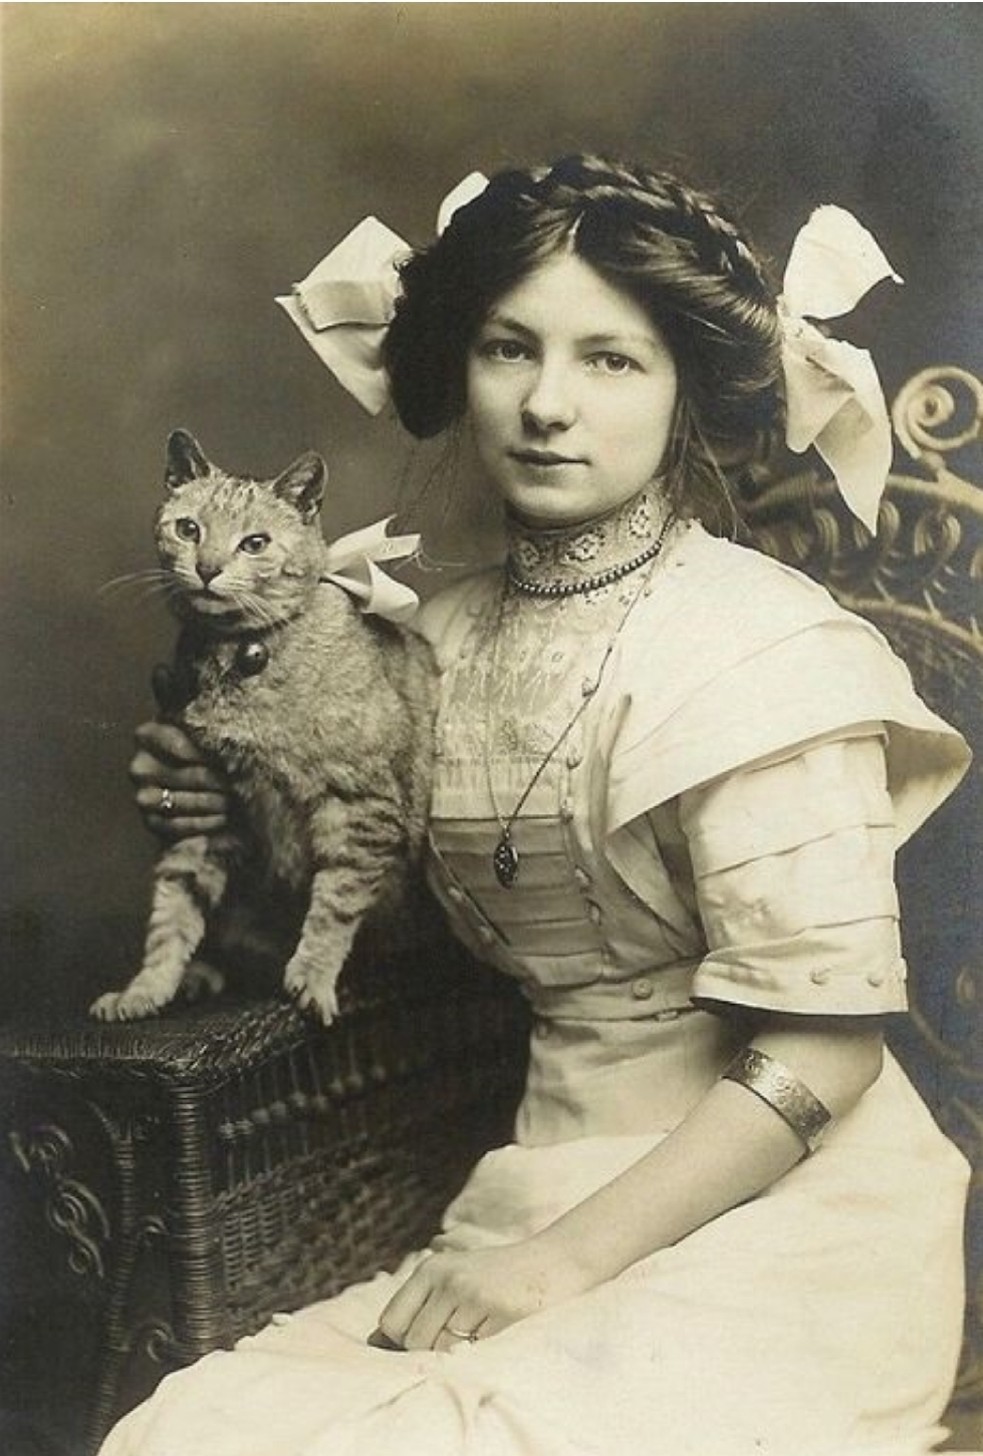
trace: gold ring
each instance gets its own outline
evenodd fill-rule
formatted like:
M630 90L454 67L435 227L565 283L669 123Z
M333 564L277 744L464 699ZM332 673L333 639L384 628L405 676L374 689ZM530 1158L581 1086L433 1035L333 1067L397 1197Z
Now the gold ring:
M171 791L168 787L163 787L160 792L159 812L166 816L173 814L176 806L174 797Z
M472 1344L477 1342L480 1337L476 1330L464 1331L458 1329L450 1325L444 1327L445 1333L454 1338Z

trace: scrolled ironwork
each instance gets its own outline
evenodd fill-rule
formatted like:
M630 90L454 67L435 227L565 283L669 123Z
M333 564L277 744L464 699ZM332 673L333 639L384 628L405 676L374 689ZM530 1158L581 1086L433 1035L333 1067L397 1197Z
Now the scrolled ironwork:
M762 484L746 507L746 522L754 545L824 583L843 605L876 624L908 666L919 690L930 706L961 729L976 750L976 765L961 792L967 845L972 840L973 811L983 794L983 490L953 468L953 454L983 444L983 382L961 368L941 366L922 370L903 387L893 404L892 419L898 440L925 475L891 473L873 536L847 512L832 481L810 473ZM968 1288L965 1344L954 1400L983 1438L983 983L983 958L975 951L941 984L935 966L913 967L911 1016L904 1044L931 1095L933 1113L973 1166L968 1217Z
M905 384L896 397L892 409L892 420L897 437L911 459L924 464L936 475L944 471L946 454L983 439L983 383L968 371L954 366L933 366L921 371ZM941 433L949 426L949 433Z
M13 1129L7 1135L15 1158L24 1172L37 1178L45 1188L45 1218L50 1227L68 1242L68 1268L77 1276L104 1279L106 1272L104 1254L110 1235L110 1222L97 1195L79 1180L68 1175L64 1169L74 1156L74 1149L68 1134L55 1124L47 1123L23 1132Z

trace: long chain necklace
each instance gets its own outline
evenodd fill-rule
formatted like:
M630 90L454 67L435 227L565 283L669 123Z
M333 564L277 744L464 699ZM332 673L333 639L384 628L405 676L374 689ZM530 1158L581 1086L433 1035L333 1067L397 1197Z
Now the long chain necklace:
M581 701L536 768L510 813L504 817L497 805L487 745L484 754L487 785L491 804L500 828L500 835L492 855L492 866L498 882L506 889L511 889L519 877L521 856L512 838L512 830L521 811L546 768L563 745L591 702L601 683L605 669L622 631L651 578L673 519L670 514L666 519L658 536L649 548L618 571L616 580L648 562L649 567L620 617L603 653L596 674L583 682ZM510 585L519 585L506 573L499 598L494 643L486 681L486 724L490 719L491 695L495 680L505 604ZM599 583L590 577L579 589L584 592L596 589ZM572 594L568 589L554 595L565 596Z

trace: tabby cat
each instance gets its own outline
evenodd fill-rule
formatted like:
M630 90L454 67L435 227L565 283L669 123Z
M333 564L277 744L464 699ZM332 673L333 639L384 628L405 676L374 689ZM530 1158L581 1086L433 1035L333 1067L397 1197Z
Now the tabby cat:
M150 1016L173 999L182 983L208 971L193 959L239 865L259 862L266 882L302 899L302 926L283 978L286 991L326 1023L337 1011L336 985L359 924L415 860L423 840L431 777L436 675L430 649L419 635L360 611L344 588L323 580L325 545L318 520L327 471L319 455L305 454L274 480L241 479L210 464L193 436L179 429L168 440L164 500L156 517L156 539L172 605L182 624L174 664L154 681L163 718L179 725L228 777L241 826L219 835L189 837L165 849L159 856L142 968L124 990L99 996L90 1011L104 1021Z

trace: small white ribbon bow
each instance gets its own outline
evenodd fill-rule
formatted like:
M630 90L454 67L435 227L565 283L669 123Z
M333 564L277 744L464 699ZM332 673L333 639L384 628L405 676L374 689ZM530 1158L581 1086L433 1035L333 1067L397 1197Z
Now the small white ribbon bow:
M382 571L377 563L393 561L411 556L419 549L420 535L387 536L387 527L394 517L390 516L339 538L327 547L325 566L321 579L339 586L355 598L363 612L380 616L394 623L403 623L415 614L419 604L416 593L408 586L394 580Z
M303 282L294 285L291 295L276 298L318 356L338 380L371 415L379 414L389 399L389 386L382 358L383 343L399 291L398 262L410 254L410 245L373 215L365 218L313 268ZM487 185L487 177L474 171L453 189L441 203L437 220L437 235L445 230L456 211L479 195Z
M869 352L825 335L808 320L836 318L850 311L875 284L886 278L903 283L870 233L844 208L826 204L815 211L795 239L784 278L779 307L782 329L787 411L786 436L789 447L800 454L813 444L832 471L847 507L875 534L879 505L892 459L891 425L878 374Z

